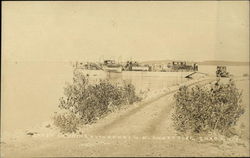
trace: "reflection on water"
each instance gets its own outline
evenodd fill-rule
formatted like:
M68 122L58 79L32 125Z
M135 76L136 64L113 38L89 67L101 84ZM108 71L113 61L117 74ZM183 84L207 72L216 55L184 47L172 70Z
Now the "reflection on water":
M4 63L2 74L2 111L1 115L2 121L2 131L12 131L18 129L25 129L38 123L49 120L51 115L55 111L57 110L59 101L58 100L63 94L63 87L65 86L65 82L72 82L73 69L70 64L62 62L63 63L25 62L21 63ZM133 72L111 73L107 73L103 71L87 71L93 80L103 79L107 78L114 82L122 82L122 80L133 83L138 91L148 89L159 89L180 83L185 81L184 76L188 73L182 72ZM229 67L227 70L234 74L241 75L249 72L248 67L235 66L237 67ZM215 74L216 67L212 66L200 66L199 70L203 72L207 72L211 74Z

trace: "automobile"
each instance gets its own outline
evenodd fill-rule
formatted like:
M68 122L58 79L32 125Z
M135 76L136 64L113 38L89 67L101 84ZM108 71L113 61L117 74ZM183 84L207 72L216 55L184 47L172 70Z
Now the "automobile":
M225 66L217 66L216 75L216 77L229 77L229 72L227 72L227 67Z

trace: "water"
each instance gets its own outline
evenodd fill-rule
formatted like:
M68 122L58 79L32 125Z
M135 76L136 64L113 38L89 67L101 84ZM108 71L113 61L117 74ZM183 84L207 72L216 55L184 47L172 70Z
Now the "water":
M2 91L1 122L2 126L1 128L3 132L11 132L17 129L28 129L32 126L40 123L49 120L53 112L57 111L59 102L58 100L63 94L63 87L65 86L65 82L71 82L73 73L72 67L69 63L31 62L21 62L19 63L4 63L2 74ZM133 83L138 91L147 89L154 90L173 85L186 81L183 77L189 73L183 72L130 72L114 73L108 74L102 71L87 71L93 79L105 78L109 77L111 81L118 82L124 80ZM236 66L227 68L231 73L239 75L249 72L249 67ZM200 71L214 74L216 67L214 66L200 66Z
M227 67L227 71L231 74L235 76L243 76L243 74L249 74L249 66L225 66ZM207 73L212 76L213 76L217 75L215 74L217 66L209 65L200 65L199 67L199 71L202 72Z
M121 83L124 81L128 83L132 83L136 88L137 92L141 91L150 90L156 90L182 83L183 82L187 81L187 79L183 77L190 73L188 72L151 72L131 71L124 71L121 73L109 73L102 71L85 70L84 73L88 74L92 79L91 82L93 81L94 82L101 78L101 79L105 79L107 78L111 81L117 83Z

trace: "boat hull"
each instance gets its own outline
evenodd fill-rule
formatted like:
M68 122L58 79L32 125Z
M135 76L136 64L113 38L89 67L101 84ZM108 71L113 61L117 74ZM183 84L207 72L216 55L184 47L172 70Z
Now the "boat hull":
M122 71L122 67L112 67L104 66L103 69L104 71L109 72L121 73Z
M133 66L132 69L132 71L149 71L149 67L143 66Z

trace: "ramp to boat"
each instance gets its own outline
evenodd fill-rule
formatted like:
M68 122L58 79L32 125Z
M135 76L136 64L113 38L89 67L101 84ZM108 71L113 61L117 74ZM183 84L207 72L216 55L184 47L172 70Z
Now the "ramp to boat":
M194 72L190 74L189 73L186 77L185 75L185 78L194 79L205 77L209 76L208 75L207 73L198 72Z

